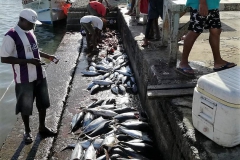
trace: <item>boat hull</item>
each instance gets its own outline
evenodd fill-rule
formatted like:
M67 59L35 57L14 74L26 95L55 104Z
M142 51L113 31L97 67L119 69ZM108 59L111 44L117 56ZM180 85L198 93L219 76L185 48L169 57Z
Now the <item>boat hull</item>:
M62 8L65 2L65 0L50 0L52 1L46 0L37 0L33 1L31 0L31 2L24 4L23 3L23 8L30 8L36 11L38 15L38 20L42 22L43 23L48 24L52 24L57 21L62 20L66 18L66 16L63 11Z

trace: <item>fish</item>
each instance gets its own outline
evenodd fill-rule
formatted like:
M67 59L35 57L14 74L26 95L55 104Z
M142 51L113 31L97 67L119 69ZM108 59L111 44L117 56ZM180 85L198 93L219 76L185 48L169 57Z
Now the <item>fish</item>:
M136 84L134 84L133 83L132 88L133 93L137 93L138 90Z
M122 157L118 154L113 154L110 158L114 160L115 159L120 158Z
M131 159L135 159L134 158L141 160L149 160L149 159L137 153L133 150L130 148L126 148L121 146L117 146L117 148L118 148L122 151L127 155L127 158L131 157Z
M128 122L124 121L126 122L120 123L118 124L129 129L144 131L146 131L150 130L149 125L148 123L140 121L126 121Z
M122 122L128 119L138 119L139 115L139 113L137 112L125 112L127 113L122 113L115 116L112 118L118 120L118 122Z
M115 83L110 80L93 80L92 82L99 85L107 86Z
M96 86L96 84L92 82L88 85L87 90L91 90L91 89L95 84Z
M107 117L113 117L119 114L117 114L117 113L111 110L107 110L96 108L87 108L83 110L86 111L91 112L95 115Z
M98 157L96 160L106 160L106 155L101 155L103 156Z
M92 143L93 145L96 150L100 149L100 147L101 147L104 140L105 139L100 138L96 138L95 141L94 139Z
M95 85L91 88L91 92L90 90L91 95L95 94L100 88L101 87L97 84Z
M123 84L127 81L128 77L127 76L123 76L121 79L122 84Z
M129 141L134 139L131 137L131 136L123 134L120 134L116 135L116 137L118 140L119 141Z
M119 131L128 135L132 137L144 140L150 142L152 142L151 138L149 137L147 133L136 130L134 130L126 129L122 127L118 127L117 130L118 131Z
M119 114L127 112L131 112L134 111L132 112L137 111L137 110L132 107L126 107L128 106L120 108L113 109L113 111Z
M106 133L110 131L111 129L109 126L109 124L113 121L110 120L105 122L104 122L100 124L97 128L90 133L89 132L88 136L93 137L98 136L98 135Z
M82 75L87 76L95 76L100 75L100 73L95 71L82 71L82 73L81 71Z
M119 92L120 94L125 95L126 94L126 90L124 86L121 84L119 86L118 84Z
M100 124L105 122L108 120L104 119L101 115L100 117L94 120L87 126L82 130L81 134L85 134L90 132L97 128Z
M125 146L129 147L138 152L145 153L144 155L147 154L151 154L154 149L153 146L150 145L146 143L139 143L141 142L137 143L123 142L119 142L119 144Z
M88 108L93 108L97 106L102 104L104 101L105 100L100 100L96 101L91 104L85 107Z
M114 83L112 86L111 84L111 89L112 93L116 94L117 96L119 93L118 85L117 87Z
M83 153L83 149L80 143L77 143L71 155L71 160L81 160L84 154Z
M129 77L133 76L133 75L127 72L128 71L118 70L114 70L117 72L124 75Z
M92 144L87 148L87 149L85 153L84 160L96 160L96 152Z
M87 127L93 120L94 119L94 115L89 112L87 112L84 117L83 122L83 128Z
M135 84L136 82L134 77L132 75L130 78L133 83Z
M110 76L111 73L107 72L109 73L105 73L103 76L103 79L105 79Z
M99 70L109 71L113 69L112 68L108 66L98 64L98 65L95 66L96 69Z
M117 143L117 139L115 134L111 134L111 135L106 136L104 140L103 141L102 146L112 147Z
M102 109L108 110L111 109L115 109L116 108L115 105L111 104L106 105L108 104L104 105L102 105L97 107L97 108Z
M88 70L91 71L96 71L96 68L94 66L90 66Z
M71 125L71 132L75 132L77 130L81 127L81 122L83 119L85 114L83 113L85 112L81 112L76 114L75 114L72 120Z

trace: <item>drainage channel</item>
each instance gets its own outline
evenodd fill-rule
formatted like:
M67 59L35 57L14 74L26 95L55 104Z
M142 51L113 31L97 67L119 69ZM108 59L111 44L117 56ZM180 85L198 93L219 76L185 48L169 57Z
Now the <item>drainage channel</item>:
M102 42L98 45L99 53L85 53L86 43L85 37L83 39L81 51L71 84L68 96L66 100L65 109L62 115L61 124L59 127L59 133L53 144L52 154L48 159L78 159L82 158L89 159L147 159L157 160L162 159L157 149L151 127L145 114L141 106L133 73L130 62L127 55L124 51L124 47L120 35L118 31L113 29L107 29L102 35Z

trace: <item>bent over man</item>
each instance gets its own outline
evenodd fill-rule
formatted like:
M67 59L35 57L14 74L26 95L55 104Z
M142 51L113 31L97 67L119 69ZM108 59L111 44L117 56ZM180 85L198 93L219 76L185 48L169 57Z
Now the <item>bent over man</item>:
M37 13L31 9L23 9L20 13L18 24L13 28L10 29L4 36L2 45L0 51L1 62L4 63L12 64L13 72L14 72L15 88L17 102L16 107L16 114L21 113L22 118L25 128L24 139L26 143L31 143L33 140L29 123L29 117L32 113L34 100L36 97L36 106L38 110L39 114L39 134L43 136L53 136L57 134L52 131L45 126L46 109L50 106L48 90L45 71L41 64L41 56L52 61L56 58L55 57L44 53L39 51L36 38L33 31L35 24L41 24L41 22L37 20Z
M90 49L90 39L91 41L93 46L93 51L96 51L97 49L97 42L99 41L102 29L103 29L103 20L96 16L89 15L85 16L80 19L80 23L82 27L83 27L86 32L87 48L89 51Z

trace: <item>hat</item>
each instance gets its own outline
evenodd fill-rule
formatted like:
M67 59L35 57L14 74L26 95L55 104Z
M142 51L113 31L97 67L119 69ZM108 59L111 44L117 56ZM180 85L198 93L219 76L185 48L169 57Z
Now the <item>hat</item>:
M37 19L38 17L36 12L34 10L27 8L25 9L24 9L21 11L19 16L23 18L32 23L37 24L43 24L38 20Z

